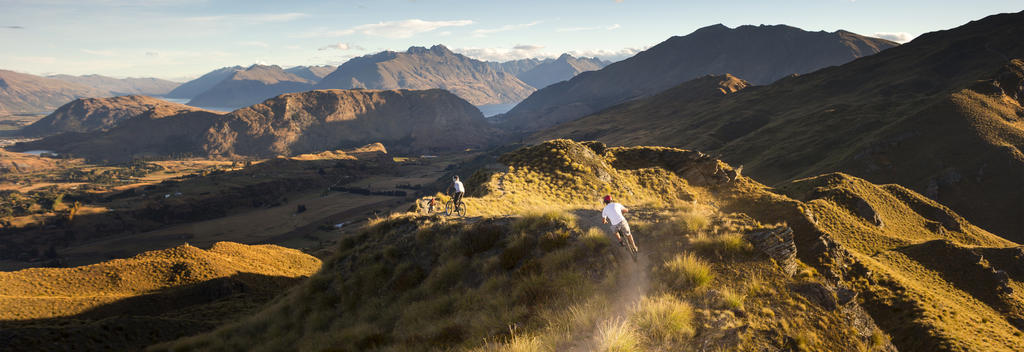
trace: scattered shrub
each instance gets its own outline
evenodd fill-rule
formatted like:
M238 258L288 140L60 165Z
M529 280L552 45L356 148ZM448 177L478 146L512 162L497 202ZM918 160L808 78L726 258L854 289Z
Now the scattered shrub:
M709 253L713 253L720 256L736 256L749 254L753 252L753 246L739 234L730 233L717 236L711 236L704 234L700 234L691 240L690 244L697 250Z
M713 276L710 264L691 253L678 254L663 264L662 269L663 280L671 287L678 289L693 289L703 287L712 281Z
M521 234L519 234L511 240L503 252L499 256L501 266L507 270L511 269L517 265L521 259L525 258L533 249L536 241L532 236Z
M504 228L496 224L486 223L478 223L468 230L462 233L462 242L465 256L470 256L490 249L501 239L504 234Z
M736 292L731 289L727 288L723 288L719 293L720 304L723 308L732 310L737 311L744 309L744 301L746 297L744 294Z
M553 211L536 212L528 213L524 215L513 224L513 230L526 233L543 233L557 229L572 228L576 228L576 218L570 214L560 211Z
M584 233L582 239L584 243L588 248L592 250L602 248L609 245L611 241L604 231L597 227L591 227Z
M565 229L560 229L551 231L544 234L540 237L539 246L543 251L548 252L563 247L567 244L570 237L570 232Z
M601 324L598 331L599 345L599 350L605 352L625 352L638 351L640 346L640 336L628 320L617 319L607 321Z
M640 302L638 308L634 313L632 318L639 330L650 336L652 340L664 343L680 342L693 336L695 332L693 325L693 310L690 304L671 295L665 294L655 297L644 297Z

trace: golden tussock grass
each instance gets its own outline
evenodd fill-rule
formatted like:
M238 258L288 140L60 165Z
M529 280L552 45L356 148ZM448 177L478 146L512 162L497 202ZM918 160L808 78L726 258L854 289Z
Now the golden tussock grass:
M652 339L662 344L672 344L684 341L692 337L696 333L693 324L694 317L692 306L687 302L679 299L669 294L664 294L654 297L643 297L633 313L631 320L636 324L637 328Z
M600 326L598 332L598 350L604 352L627 352L640 351L641 343L641 337L634 326L627 319L613 319L603 322Z
M710 263L698 257L692 253L680 253L663 263L660 272L663 280L671 287L684 290L696 289L710 284L714 277Z

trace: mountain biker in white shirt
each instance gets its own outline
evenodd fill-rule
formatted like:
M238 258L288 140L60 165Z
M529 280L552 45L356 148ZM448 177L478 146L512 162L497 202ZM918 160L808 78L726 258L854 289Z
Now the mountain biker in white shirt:
M448 189L454 188L454 193L452 197L453 203L457 205L461 200L465 192L465 188L462 182L460 181L459 176L455 175L453 178L453 183Z
M621 236L625 235L629 241L629 245L635 250L638 251L629 227L628 223L622 213L630 211L620 203L612 202L611 195L605 195L602 201L606 204L602 212L602 223L609 224L621 247L626 245Z

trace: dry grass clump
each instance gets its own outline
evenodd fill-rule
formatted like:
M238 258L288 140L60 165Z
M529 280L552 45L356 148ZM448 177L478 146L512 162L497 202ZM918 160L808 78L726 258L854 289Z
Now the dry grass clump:
M709 284L714 278L710 263L698 257L691 252L677 254L668 261L664 262L660 271L663 281L673 288L678 289L695 289L703 287Z
M754 247L739 234L734 233L730 233L719 235L710 235L702 233L691 239L690 243L696 250L721 256L737 256L750 254L754 252Z
M622 319L615 319L606 321L600 325L598 332L599 344L598 350L605 352L625 352L640 351L641 337L634 326L628 320Z
M546 211L533 211L522 215L522 217L514 222L512 227L515 231L526 232L540 232L556 228L576 228L576 218L570 214L566 212L558 210L548 210Z
M610 237L606 236L604 231L597 227L591 227L584 233L582 239L587 246L589 248L593 250L607 246L611 244Z
M719 291L719 303L723 308L732 310L736 311L740 311L744 309L744 302L747 296L729 288L724 288Z
M653 226L653 235L659 237L672 237L698 234L709 226L711 222L710 217L699 211L690 209L692 210L679 212L669 216L667 220L658 223Z
M693 324L694 313L692 306L687 302L668 294L664 294L656 297L643 297L633 315L632 320L641 332L650 337L650 340L668 344L680 342L692 337L696 333Z

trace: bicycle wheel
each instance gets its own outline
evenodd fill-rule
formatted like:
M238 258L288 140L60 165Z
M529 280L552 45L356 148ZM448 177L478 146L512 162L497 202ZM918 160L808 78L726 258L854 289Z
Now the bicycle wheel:
M444 211L446 216L450 216L453 212L454 209L453 208L454 205L452 201L448 201L445 205Z
M627 242L627 246L634 262L638 261L638 249L635 245L635 238L633 238L630 234L629 238L629 242Z
M459 216L464 217L466 216L467 208L465 203L460 201L458 205L455 210L456 210L456 212Z

